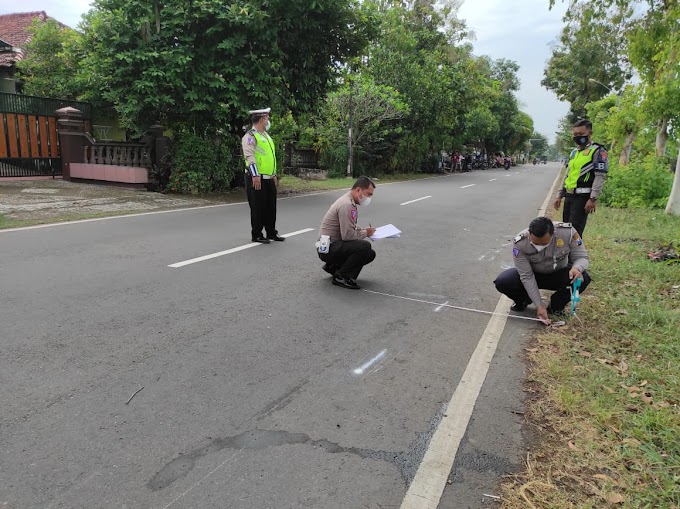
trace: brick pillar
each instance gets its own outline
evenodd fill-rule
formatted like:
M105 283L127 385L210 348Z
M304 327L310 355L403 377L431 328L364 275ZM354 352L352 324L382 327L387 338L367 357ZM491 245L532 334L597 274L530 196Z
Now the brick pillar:
M71 180L70 173L70 162L78 163L83 161L83 147L86 140L83 117L82 112L72 107L65 107L56 111L58 119L57 123L62 163L62 172L64 180Z

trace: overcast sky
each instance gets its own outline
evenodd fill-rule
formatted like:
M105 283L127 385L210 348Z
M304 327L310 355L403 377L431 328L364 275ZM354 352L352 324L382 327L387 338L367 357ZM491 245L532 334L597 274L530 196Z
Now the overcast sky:
M540 85L545 65L551 54L550 43L556 40L562 27L561 19L566 7L558 0L556 6L552 11L548 10L549 0L465 0L459 12L459 17L465 20L477 36L473 42L476 55L487 55L494 59L507 58L516 61L520 66L519 76L521 81L521 88L518 94L521 109L529 114L534 120L536 130L540 132L553 142L558 121L568 111L568 104L559 102L553 93L546 90ZM0 13L36 11L45 10L47 14L63 23L75 28L80 20L81 15L88 10L91 0L22 0L16 3L3 1Z
M549 0L465 0L459 11L459 17L466 20L469 28L475 31L476 38L473 42L475 55L487 55L494 59L503 58L514 60L520 65L519 76L521 83L521 88L517 95L520 102L520 108L533 118L536 130L546 136L550 141L554 141L559 119L565 116L569 108L569 104L558 101L555 95L540 85L544 69L551 54L550 43L557 40L563 25L561 19L567 7L559 0L551 12L548 8Z

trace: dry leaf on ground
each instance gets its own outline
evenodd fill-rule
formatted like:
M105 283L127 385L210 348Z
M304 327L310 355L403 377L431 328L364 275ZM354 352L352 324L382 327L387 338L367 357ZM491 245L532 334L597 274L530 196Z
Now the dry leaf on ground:
M618 484L613 478L607 475L603 474L597 474L593 475L593 478L614 484Z
M613 492L608 494L607 495L606 497L607 501L611 504L621 504L625 502L625 499L621 494Z

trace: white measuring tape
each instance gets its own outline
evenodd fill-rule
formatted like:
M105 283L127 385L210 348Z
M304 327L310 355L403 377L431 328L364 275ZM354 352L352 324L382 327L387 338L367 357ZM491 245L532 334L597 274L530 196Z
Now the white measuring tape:
M374 294L421 303L444 307L467 311L489 315L506 316L512 318L531 321L535 321L553 327L557 327L565 325L565 321L558 321L547 324L542 320L538 318L529 317L517 315L507 314L481 310L477 309L445 304L407 297L364 289L363 291Z

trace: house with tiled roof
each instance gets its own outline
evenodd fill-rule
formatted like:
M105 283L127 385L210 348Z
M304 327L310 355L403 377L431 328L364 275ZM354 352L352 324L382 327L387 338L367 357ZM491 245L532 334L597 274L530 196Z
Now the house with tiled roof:
M49 19L45 11L35 11L31 12L4 14L0 14L0 92L4 92L15 93L19 92L20 82L15 77L15 66L17 62L24 58L26 45L30 41L31 35L29 29L34 20L38 20L43 22Z

